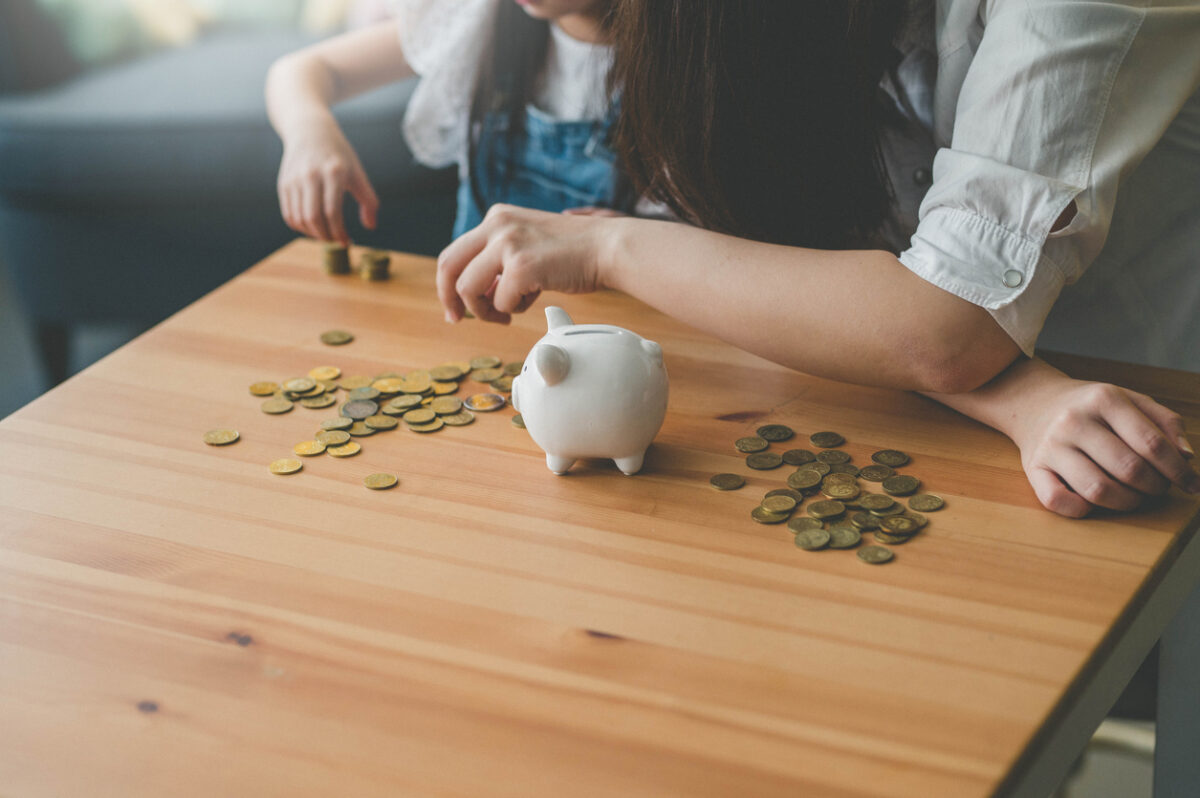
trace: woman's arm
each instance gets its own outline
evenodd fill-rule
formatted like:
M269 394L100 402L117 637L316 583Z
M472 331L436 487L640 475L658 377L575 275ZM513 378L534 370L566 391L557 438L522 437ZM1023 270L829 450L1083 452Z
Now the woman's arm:
M313 237L349 243L342 215L343 195L348 191L360 204L360 220L365 227L374 228L379 202L358 158L341 131L330 109L334 104L368 90L414 75L401 48L395 21L385 21L364 29L337 36L276 60L268 74L266 90L267 108L271 123L283 142L285 150L277 185L282 215L290 227Z

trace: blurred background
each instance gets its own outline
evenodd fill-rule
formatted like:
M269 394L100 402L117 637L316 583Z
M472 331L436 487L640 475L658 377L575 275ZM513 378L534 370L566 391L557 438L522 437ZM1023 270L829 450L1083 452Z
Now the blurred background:
M263 96L266 71L275 58L325 36L388 18L388 0L0 0L0 418L227 280L295 237L280 218L273 184L283 149L267 122ZM351 228L356 242L433 254L448 240L453 217L454 170L432 171L414 164L398 129L412 85L402 83L355 99L338 108L339 117L383 201L377 233Z

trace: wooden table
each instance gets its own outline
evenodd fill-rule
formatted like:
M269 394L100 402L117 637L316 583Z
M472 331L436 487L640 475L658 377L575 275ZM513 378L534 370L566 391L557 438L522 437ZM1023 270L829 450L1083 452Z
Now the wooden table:
M1007 439L916 395L844 385L794 374L685 327L618 294L555 298L580 322L620 323L662 343L672 383L670 413L640 475L625 478L608 462L583 463L557 478L507 410L428 436L402 429L366 439L355 459L309 458L302 473L279 478L266 470L333 412L302 409L267 417L246 387L332 363L349 375L401 371L489 353L520 360L545 329L540 307L505 327L469 322L446 326L434 298L431 260L398 255L387 284L324 275L316 245L299 241L0 423L0 794L7 796L928 796L1046 795L1200 572L1196 501L1177 493L1156 509L1072 522L1040 509ZM841 431L857 464L885 446L912 454L911 472L948 501L924 532L884 567L866 566L850 551L801 552L784 526L758 526L748 515L766 489L783 486L787 470L749 472L731 443L769 421L794 426L799 447L817 430ZM1136 370L1188 416L1193 441L1200 427L1194 380ZM223 425L240 429L243 439L225 449L204 446L201 433ZM707 478L724 470L747 475L740 492L714 492ZM375 470L399 474L399 488L372 493L361 480ZM344 348L322 346L317 333L340 326L358 337Z

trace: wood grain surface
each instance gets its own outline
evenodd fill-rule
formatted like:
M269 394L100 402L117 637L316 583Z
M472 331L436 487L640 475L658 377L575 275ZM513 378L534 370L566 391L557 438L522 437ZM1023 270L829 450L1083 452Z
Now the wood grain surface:
M916 395L844 385L788 372L614 294L554 298L580 322L619 323L661 343L672 383L669 414L639 476L623 477L610 462L584 462L557 478L507 410L428 436L401 429L367 438L355 459L308 458L302 473L282 478L267 471L335 409L264 416L246 386L335 364L347 375L409 370L488 353L519 361L544 331L543 300L510 326L442 322L429 259L396 255L387 284L325 275L316 244L298 241L2 422L0 431L0 796L984 796L993 794L1128 611L1150 591L1195 528L1198 504L1181 494L1132 515L1066 521L1039 508L1008 439ZM814 431L836 430L860 466L879 448L899 448L913 456L905 469L948 503L889 566L867 567L850 551L799 551L785 527L754 524L749 510L791 470L750 472L731 443L764 423L788 423L800 436L774 450L803 446ZM1197 391L1164 379L1197 435ZM723 470L745 474L748 487L725 494L709 488L708 477ZM214 427L236 427L243 438L228 448L207 447L200 435ZM360 481L375 470L398 474L398 488L372 493ZM324 347L317 334L333 327L356 333L349 347Z

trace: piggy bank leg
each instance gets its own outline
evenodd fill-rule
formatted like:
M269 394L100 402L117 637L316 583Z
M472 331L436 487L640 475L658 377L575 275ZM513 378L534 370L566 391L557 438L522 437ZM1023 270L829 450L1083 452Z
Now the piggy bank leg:
M631 475L636 473L642 468L645 452L643 451L635 455L619 458L614 458L614 461L618 468L626 475Z
M574 458L570 458L557 456L548 453L546 457L547 466L554 474L559 475L565 474L575 461Z

